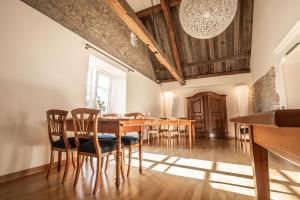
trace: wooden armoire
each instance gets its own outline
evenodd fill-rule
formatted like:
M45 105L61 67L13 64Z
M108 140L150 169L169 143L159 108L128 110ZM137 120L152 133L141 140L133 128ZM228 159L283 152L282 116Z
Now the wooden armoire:
M187 103L188 119L196 120L196 137L217 138L224 138L228 132L227 118L226 99L226 95L219 95L215 93L211 92L201 92L187 98Z

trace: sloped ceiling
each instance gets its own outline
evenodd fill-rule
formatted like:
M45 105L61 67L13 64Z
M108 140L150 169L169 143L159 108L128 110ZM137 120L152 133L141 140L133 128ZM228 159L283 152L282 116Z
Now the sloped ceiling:
M232 74L246 73L250 73L250 64L251 50L252 34L253 6L254 0L239 0L239 3L237 13L231 25L221 34L211 39L202 40L194 38L185 33L180 24L179 17L179 11L180 1L176 0L170 1L177 3L170 8L174 25L174 29L178 51L183 73L185 79L192 79L199 78ZM141 17L140 18L159 44L164 50L170 59L174 62L172 54L166 21L163 12L160 11L153 14ZM156 76L156 78L162 82L173 81L175 80L166 69L157 60L152 52L149 52ZM144 11L139 9L143 6L136 6L139 16ZM127 0L133 4L135 0ZM146 7L148 4L144 4Z

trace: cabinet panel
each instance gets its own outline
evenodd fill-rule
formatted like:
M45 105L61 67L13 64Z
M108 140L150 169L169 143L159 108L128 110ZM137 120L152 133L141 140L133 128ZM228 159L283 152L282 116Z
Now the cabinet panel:
M191 119L196 120L196 126L195 124L196 132L197 137L223 137L227 132L227 124L226 103L226 99L224 95L220 95L210 92L203 92L187 98L188 108L188 118Z

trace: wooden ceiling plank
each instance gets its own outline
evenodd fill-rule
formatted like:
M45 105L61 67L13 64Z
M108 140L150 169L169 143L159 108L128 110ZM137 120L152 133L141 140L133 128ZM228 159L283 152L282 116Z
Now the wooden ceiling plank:
M106 1L121 19L121 20L125 22L130 29L139 37L142 42L146 44L149 49L153 52L160 63L165 66L170 73L181 85L182 85L186 84L183 78L178 72L177 68L172 65L169 59L161 48L154 39L150 33L142 23L133 10L128 4L125 0L106 0Z
M178 71L183 78L183 75L180 61L179 56L174 30L174 26L171 12L166 0L160 0L162 9L164 14L167 26L169 36L169 40L170 40L173 57L174 60Z
M229 56L221 58L213 59L204 61L189 63L183 64L183 67L189 67L199 65L210 64L214 64L220 62L225 62L229 60L244 59L250 59L251 54L245 54L247 55L243 55Z
M137 12L136 15L140 18L146 17L152 14L153 13L157 13L161 11L162 11L162 7L161 4L158 4L152 7L147 8ZM169 0L168 3L169 7L173 7L179 5L181 1L182 0Z

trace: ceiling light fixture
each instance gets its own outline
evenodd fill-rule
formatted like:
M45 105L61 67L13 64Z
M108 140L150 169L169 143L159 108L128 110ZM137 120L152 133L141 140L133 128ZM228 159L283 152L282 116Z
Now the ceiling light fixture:
M179 17L182 27L186 33L193 37L200 39L205 39L212 38L218 35L224 31L230 24L234 18L237 10L238 4L238 0L182 0L179 11Z

